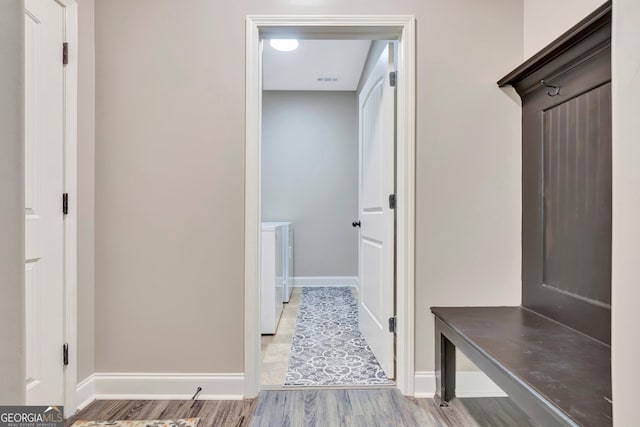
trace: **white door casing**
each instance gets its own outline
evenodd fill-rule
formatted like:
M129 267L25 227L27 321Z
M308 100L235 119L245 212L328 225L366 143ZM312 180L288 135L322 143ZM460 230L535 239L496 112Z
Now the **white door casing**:
M26 404L53 405L63 405L65 400L62 349L64 338L64 229L62 207L62 196L64 189L64 74L62 60L62 46L64 39L64 8L56 2L49 0L25 0L25 252L26 374Z
M404 395L414 395L415 290L414 286L415 228L415 124L416 115L415 82L416 36L414 15L253 15L246 18L246 76L245 225L245 397L256 397L260 389L260 284L261 176L260 169L261 147L262 64L261 55L263 39L271 36L313 39L346 39L397 40L398 45L397 80L397 143L396 150L397 172L396 193L397 197L396 214L396 268L395 273L397 314L396 385Z
M394 211L389 205L389 196L395 192L395 142L395 88L390 85L389 73L395 70L393 62L393 45L390 43L382 52L359 94L359 220L361 224L359 235L359 263L360 279L359 306L359 325L362 333L388 378L394 378L394 334L388 330L388 321L394 314Z

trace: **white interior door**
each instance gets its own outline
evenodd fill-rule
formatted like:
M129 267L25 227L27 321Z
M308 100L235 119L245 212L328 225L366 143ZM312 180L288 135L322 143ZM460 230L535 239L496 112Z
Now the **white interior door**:
M388 329L389 318L394 315L394 212L389 205L389 196L394 193L395 155L394 143L395 131L395 88L390 86L389 73L394 70L392 45L390 43L382 53L359 95L360 158L359 175L360 186L359 195L359 219L361 223L359 243L360 282L359 311L360 329L388 378L394 378L394 335Z
M64 80L62 58L62 48L64 33L64 9L53 0L25 0L25 212L26 218L25 243L26 363L26 404L49 405L62 405L64 401L64 379L62 349L63 341L64 279L62 194L63 190L64 113L63 96Z

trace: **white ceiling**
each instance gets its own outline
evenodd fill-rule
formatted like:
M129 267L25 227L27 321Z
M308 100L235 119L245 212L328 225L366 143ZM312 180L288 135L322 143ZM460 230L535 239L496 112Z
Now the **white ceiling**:
M299 40L299 47L293 51L287 52L277 51L270 46L269 41L265 39L263 53L263 90L313 90L352 91L356 90L371 42L367 40ZM324 80L318 82L319 77Z

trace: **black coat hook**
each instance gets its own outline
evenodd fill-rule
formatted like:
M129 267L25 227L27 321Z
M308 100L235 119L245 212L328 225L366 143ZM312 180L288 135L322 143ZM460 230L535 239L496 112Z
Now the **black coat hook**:
M560 87L547 84L544 80L541 80L541 84L547 88L549 89L553 89L553 91L549 90L546 91L547 95L550 96L555 96L559 95L560 89Z

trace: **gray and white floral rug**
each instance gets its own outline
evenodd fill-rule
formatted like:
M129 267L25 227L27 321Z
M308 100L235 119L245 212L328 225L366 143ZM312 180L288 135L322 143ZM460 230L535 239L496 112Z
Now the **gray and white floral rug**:
M291 386L379 385L394 384L386 376L358 328L358 305L349 287L305 287L302 291L289 358L289 363L284 385Z

